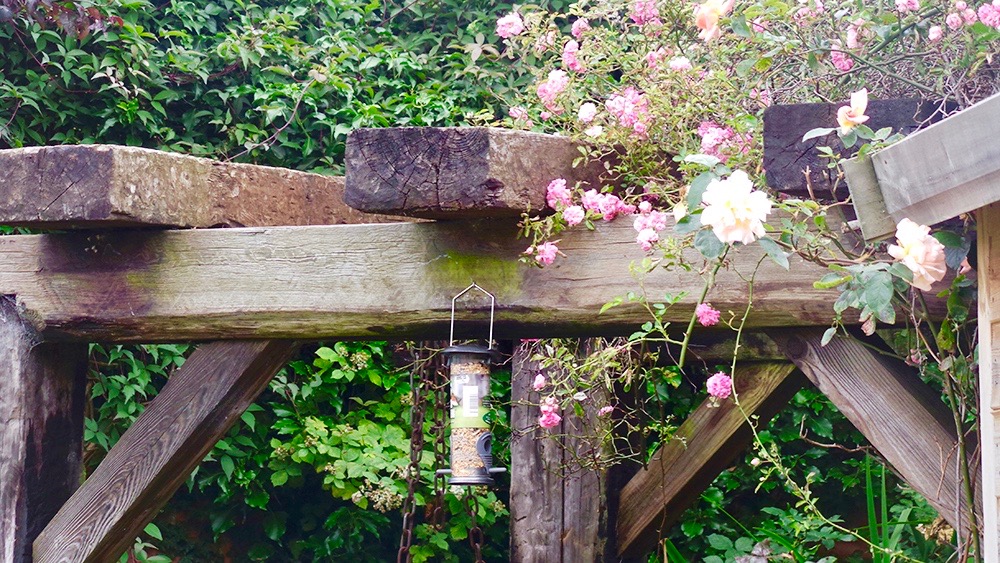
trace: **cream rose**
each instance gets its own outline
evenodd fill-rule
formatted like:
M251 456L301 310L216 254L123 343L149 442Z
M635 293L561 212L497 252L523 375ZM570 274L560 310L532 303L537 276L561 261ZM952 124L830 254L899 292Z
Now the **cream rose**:
M892 257L901 262L913 273L912 286L924 291L930 290L933 283L943 279L946 272L945 246L929 234L931 229L927 226L921 225L905 218L897 224L896 236L898 244L888 246L888 252Z
M749 244L765 234L763 224L773 205L764 192L753 189L753 183L744 171L735 171L725 180L712 180L706 189L702 201L707 207L702 211L701 224L710 226L717 237L724 243L737 242Z

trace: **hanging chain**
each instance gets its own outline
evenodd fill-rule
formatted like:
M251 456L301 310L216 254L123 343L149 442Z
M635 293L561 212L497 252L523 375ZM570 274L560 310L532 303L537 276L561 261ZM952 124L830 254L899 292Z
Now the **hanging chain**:
M422 391L429 379L433 381L434 370L429 361L419 349L413 349L414 366L410 373L410 382L412 393L411 418L410 461L406 470L407 494L402 507L403 518L399 549L397 555L397 563L409 563L412 559L410 551L412 543L416 511L415 490L420 478L420 460L422 456L424 443L424 427L426 404ZM432 374L428 378L428 370Z
M431 432L434 437L434 479L433 486L435 498L433 509L429 519L432 525L439 531L443 526L445 514L444 509L445 479L443 475L439 474L438 470L447 468L449 464L446 432L448 421L450 417L450 379L444 362L440 362L433 375L435 400L432 413L432 427Z
M466 509L470 517L469 541L474 553L475 559L475 563L485 563L481 554L483 538L483 533L477 522L479 506L478 497L473 487L467 487L462 499Z

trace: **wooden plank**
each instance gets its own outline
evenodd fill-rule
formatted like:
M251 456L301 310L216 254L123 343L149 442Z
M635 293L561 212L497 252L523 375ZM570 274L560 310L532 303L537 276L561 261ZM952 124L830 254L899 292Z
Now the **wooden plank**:
M1000 200L1000 146L995 141L995 132L1000 129L1000 93L984 100L873 155L872 160L887 211L893 225L905 217L921 224L934 224Z
M295 350L296 344L289 341L246 341L207 344L198 348L169 380L166 386L122 437L95 471L62 508L34 543L34 562L103 562L116 560L187 478L213 446L229 429Z
M531 361L527 346L523 344L515 349L512 362L511 461L511 483L509 504L511 561L515 563L545 563L562 561L562 531L564 502L562 471L564 448L549 436L562 434L562 425L547 430L537 427L538 409L528 405L540 403L540 394L532 390L532 383L539 370L538 364Z
M809 197L809 186L818 198L843 200L848 193L844 185L837 186L836 175L831 175L827 165L828 161L820 156L817 146L829 146L847 158L855 149L844 149L834 134L801 142L804 134L817 127L837 127L837 110L846 103L810 103L806 104L772 105L765 110L763 118L764 165L767 184L778 191L800 197ZM939 105L910 99L871 100L868 106L869 126L876 130L883 127L892 127L894 131L910 134L923 122L933 117Z
M738 363L735 382L742 412L731 399L713 408L706 399L677 430L672 440L655 453L645 469L641 470L623 488L618 506L617 535L619 555L626 558L636 558L653 549L661 533L675 523L682 513L717 476L726 467L752 443L752 434L746 420L746 416L759 416L759 423L764 424L782 408L801 387L805 380L792 364L785 362Z
M979 413L979 428L981 449L983 510L982 529L984 533L982 548L984 561L1000 561L1000 491L997 484L1000 479L1000 435L997 430L1000 413L1000 203L995 203L977 211L978 257L978 275L979 387L980 396Z
M7 563L29 563L32 559L31 543L78 486L82 475L82 444L87 362L86 344L38 344L30 328L20 321L10 297L0 296L0 561Z
M867 240L878 240L893 235L896 230L896 224L889 215L879 186L874 166L870 158L861 159L856 158L842 161L841 165L850 190L853 205L860 224L863 237Z
M575 230L565 232L560 245L567 256L543 269L517 262L526 243L517 239L516 225L484 221L342 226L14 236L0 237L0 293L15 294L19 304L45 338L140 342L258 338L395 338L440 339L447 332L452 296L474 280L497 297L497 337L575 336L629 334L649 316L637 303L598 312L609 299L639 289L628 265L642 258L630 220L600 225L597 231ZM765 259L755 277L755 302L748 327L828 325L835 291L814 289L813 285L827 270L793 257L790 272ZM730 253L730 267L719 272L710 298L715 308L740 314L746 306L747 282L763 255L758 244ZM650 299L687 292L665 315L663 321L688 322L704 280L680 268L655 270L644 281ZM469 320L487 319L488 302L469 301ZM685 253L691 265L703 263L696 250Z
M951 415L938 394L921 380L916 370L897 358L875 352L853 338L836 338L824 347L820 345L823 330L817 328L771 330L770 335L789 357L892 465L899 475L954 527L967 537L968 523L964 510L957 451L957 440ZM978 481L973 490L982 491ZM978 466L972 473L978 475Z
M64 229L133 226L195 227L296 225L383 222L388 218L365 215L343 203L344 183L343 177L330 177L271 167L220 162L178 154L133 147L106 145L19 148L0 151L0 224L30 227Z
M552 179L565 178L571 186L578 180L600 189L600 175L609 176L601 162L572 166L581 155L578 144L565 137L494 128L474 127L405 127L355 130L348 138L346 150L346 202L357 209L368 212L431 218L518 217L524 212L546 209L546 187Z
M512 423L511 468L512 474L510 500L511 524L511 561L522 563L574 563L582 561L618 561L613 556L613 539L609 535L611 487L611 472L595 469L590 462L595 454L593 436L600 435L600 425L605 422L596 413L605 400L592 398L585 402L584 416L578 416L570 410L563 410L561 424L551 429L539 429L537 422L542 394L531 389L535 375L541 373L551 380L555 374L540 369L538 363L530 360L531 346L523 342L514 351L512 381ZM581 350L587 349L592 342L581 342Z

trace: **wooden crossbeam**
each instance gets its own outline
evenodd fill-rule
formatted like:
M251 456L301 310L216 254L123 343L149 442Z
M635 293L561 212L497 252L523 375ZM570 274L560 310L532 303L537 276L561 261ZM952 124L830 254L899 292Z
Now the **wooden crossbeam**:
M291 341L246 341L207 344L198 348L169 380L165 387L112 449L97 469L59 511L34 543L34 562L104 562L116 560L187 478L217 441L224 435L290 356L297 346Z
M626 559L639 557L656 545L660 532L675 523L682 513L734 458L752 444L752 434L746 421L747 417L756 416L762 425L782 408L801 387L805 380L797 369L789 362L745 362L738 365L735 380L740 406L729 400L714 408L708 401L700 405L676 431L673 439L654 454L647 467L635 475L622 490L618 506L617 535L618 555Z
M0 224L54 229L97 228L137 226L184 227L296 225L378 222L388 219L358 212L343 203L344 179L263 166L219 162L185 155L140 148L108 145L41 147L0 150Z
M488 221L118 233L0 236L0 293L15 294L24 314L45 338L119 342L140 342L261 338L439 338L446 334L452 296L473 281L497 295L497 337L571 336L628 334L650 317L643 307L630 303L599 314L606 301L641 287L629 272L629 263L643 259L629 220L601 225L596 232L578 230L565 232L560 245L566 256L544 270L517 262L525 245L514 225ZM710 297L714 307L740 315L746 306L747 281L760 262L754 283L754 306L749 318L750 327L828 325L835 291L812 287L826 270L793 257L789 272L762 257L760 247L754 244L729 254L729 267L720 271ZM676 268L651 272L643 282L650 300L662 301L667 293L685 296L665 313L663 321L688 322L705 280L691 271ZM469 319L486 320L487 301L463 301ZM685 258L696 265L704 261L691 249Z
M964 508L958 461L957 439L951 415L938 394L921 380L917 371L895 357L878 353L855 339L836 338L824 347L820 345L823 331L818 328L774 329L769 334L788 356L885 458L908 484L925 498L966 539L969 527ZM976 505L981 507L981 484L977 482L972 486L977 493ZM978 476L978 466L970 472Z
M870 167L861 164L844 169L854 201L884 201L884 214L875 206L855 205L865 237L871 239L890 235L899 221L905 217L922 224L935 224L1000 200L1000 147L995 140L995 133L1000 127L1000 93L987 99L872 155Z
M79 343L37 344L32 331L18 318L11 298L0 296L0 430L0 561L7 563L29 563L32 559L31 543L78 486L82 475L82 442L87 360L87 346Z

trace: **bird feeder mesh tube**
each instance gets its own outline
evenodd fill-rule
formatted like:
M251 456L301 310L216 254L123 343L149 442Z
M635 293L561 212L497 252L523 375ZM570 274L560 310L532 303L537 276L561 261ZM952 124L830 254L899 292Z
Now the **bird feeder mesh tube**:
M490 355L458 352L451 355L449 359L451 390L451 484L487 485L493 483L489 470L492 463L491 445L492 437L484 417L489 405L485 400L490 388Z

